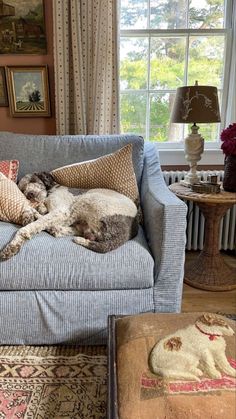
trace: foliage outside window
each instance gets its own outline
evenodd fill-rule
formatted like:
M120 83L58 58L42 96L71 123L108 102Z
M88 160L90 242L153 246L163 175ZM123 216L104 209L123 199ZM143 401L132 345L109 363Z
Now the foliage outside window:
M121 129L123 133L132 132L143 136L150 141L167 142L177 142L182 141L189 127L183 125L170 123L170 115L175 93L177 87L185 85L193 85L197 79L199 84L213 85L218 88L220 105L221 105L224 76L224 66L227 36L226 19L226 0L120 0L120 83ZM201 133L207 141L217 141L219 137L219 124L201 124Z

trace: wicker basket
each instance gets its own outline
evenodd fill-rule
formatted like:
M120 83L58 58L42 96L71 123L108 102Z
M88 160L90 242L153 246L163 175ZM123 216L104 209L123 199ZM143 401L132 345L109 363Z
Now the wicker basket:
M223 186L226 191L232 192L236 192L236 155L230 155L225 158L224 176L223 185Z

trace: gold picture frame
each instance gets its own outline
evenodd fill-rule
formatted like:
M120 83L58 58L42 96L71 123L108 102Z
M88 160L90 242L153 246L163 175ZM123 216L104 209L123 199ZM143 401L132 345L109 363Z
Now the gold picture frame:
M8 105L8 99L7 92L6 81L5 68L1 66L0 69L0 107L7 107Z
M44 66L7 66L6 68L9 99L10 111L12 117L47 117L51 116L49 93L48 68L45 64Z

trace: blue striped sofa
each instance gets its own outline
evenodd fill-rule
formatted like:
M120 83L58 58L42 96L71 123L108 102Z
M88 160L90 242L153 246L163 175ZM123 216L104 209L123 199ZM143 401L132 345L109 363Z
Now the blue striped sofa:
M118 249L106 254L98 254L72 243L71 237L60 238L56 239L44 231L26 244L18 255L8 261L0 263L0 344L14 345L23 344L101 344L105 342L107 327L107 315L112 314L133 314L143 312L180 312L181 306L185 244L186 206L168 190L163 180L156 146L150 143L144 143L142 137L131 135L93 136L52 136L16 134L7 132L0 132L0 160L15 159L20 160L20 169L19 178L28 173L39 171L48 171L67 164L92 159L114 152L128 143L133 143L133 163L140 192L144 223L136 237ZM0 249L7 243L19 227L5 222L0 222Z

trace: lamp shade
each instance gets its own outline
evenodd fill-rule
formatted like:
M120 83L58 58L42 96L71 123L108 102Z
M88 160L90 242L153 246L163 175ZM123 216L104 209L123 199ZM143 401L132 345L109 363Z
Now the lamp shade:
M217 88L212 86L205 86L196 85L192 86L186 86L177 88L174 104L172 109L171 122L178 123L201 123L220 122L220 116L218 99Z

